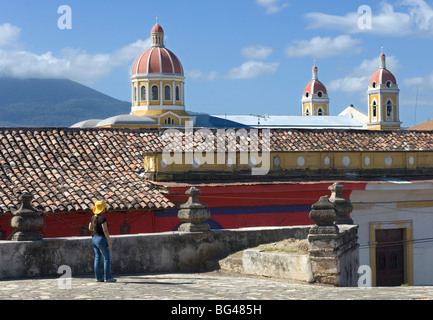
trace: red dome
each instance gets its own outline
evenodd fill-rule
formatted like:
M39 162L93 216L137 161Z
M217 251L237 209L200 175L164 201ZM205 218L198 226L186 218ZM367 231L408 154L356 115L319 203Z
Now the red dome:
M133 66L132 75L140 74L157 73L179 74L182 75L184 74L183 68L181 64L179 59L169 50L163 47L157 47L155 46L150 48L141 54L136 60Z
M151 33L164 33L163 28L158 24L154 24L156 25L152 28Z
M388 70L383 68L379 69L373 74L373 75L370 80L370 87L374 81L377 85L381 84L382 85L386 84L387 81L391 81L393 85L397 84L396 79L392 73Z
M327 91L325 86L318 80L313 80L305 87L304 92L304 96L307 91L310 93L308 94L317 94L320 90L323 94L327 94Z

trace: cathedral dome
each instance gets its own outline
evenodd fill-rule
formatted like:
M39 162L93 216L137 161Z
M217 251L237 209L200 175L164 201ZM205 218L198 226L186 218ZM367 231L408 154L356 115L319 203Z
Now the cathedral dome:
M318 116L329 115L329 99L325 85L318 79L318 69L315 64L312 69L312 79L307 85L304 90L303 95L301 100L302 104L302 114L306 116Z
M380 66L378 70L374 73L370 80L369 85L374 88L377 85L385 85L388 83L395 85L397 84L396 78L394 76L390 71L386 69L385 60L385 55L382 53L380 56Z
M139 74L160 73L177 74L184 75L183 68L179 59L169 50L163 47L152 47L142 53L136 60L133 66L132 73L133 76Z
M307 92L310 94L315 94L317 95L319 91L323 93L323 94L327 94L327 92L326 88L323 83L318 80L313 80L308 83L304 90L304 97Z
M162 74L178 74L183 76L184 74L183 68L181 63L174 53L164 47L164 32L162 28L158 23L152 28L151 35L151 48L150 48L139 55L133 66L132 75L157 73Z
M314 65L312 69L312 79L307 85L304 90L304 96L307 97L312 94L321 96L322 94L326 96L327 92L326 88L322 82L318 80L318 69L316 65Z
M378 69L373 75L370 80L370 86L372 86L374 84L372 83L384 85L389 81L391 81L392 84L397 84L396 79L392 73L389 70L385 69Z
M157 22L153 28L152 27L151 33L164 33L163 29Z

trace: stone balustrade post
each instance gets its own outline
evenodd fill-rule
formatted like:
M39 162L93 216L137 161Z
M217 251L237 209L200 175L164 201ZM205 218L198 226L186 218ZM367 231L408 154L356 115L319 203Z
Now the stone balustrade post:
M43 219L41 216L43 213L32 206L31 201L33 197L30 193L25 192L18 197L21 203L19 209L13 212L13 216L10 221L10 224L14 231L12 234L10 239L14 241L29 241L42 240L43 236L39 230L43 227Z
M328 196L322 196L317 203L313 204L309 216L315 225L311 227L308 237L309 249L309 254L313 276L316 282L340 286L355 286L357 283L357 271L359 264L359 246L357 242L357 234L358 226L350 225L336 225L336 222L339 217L338 204L333 203Z
M349 216L353 209L353 207L349 199L344 198L342 195L342 191L344 190L344 186L337 182L336 182L328 188L331 192L331 197L330 195L329 201L334 204L337 212L337 217L336 224L353 224L353 219Z
M178 217L183 223L179 227L179 231L188 232L203 232L210 231L210 226L205 222L210 216L210 211L208 208L208 206L202 203L198 200L198 196L201 192L200 190L194 187L192 187L184 193L189 196L188 201L180 206L180 209L178 213Z

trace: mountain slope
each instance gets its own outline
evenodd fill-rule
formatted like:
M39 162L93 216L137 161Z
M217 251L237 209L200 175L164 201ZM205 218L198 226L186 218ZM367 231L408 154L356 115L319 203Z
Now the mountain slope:
M94 118L101 119L120 114L129 113L131 103L115 99L90 88L73 81L64 79L22 79L0 78L0 126L7 127L68 127L80 121Z

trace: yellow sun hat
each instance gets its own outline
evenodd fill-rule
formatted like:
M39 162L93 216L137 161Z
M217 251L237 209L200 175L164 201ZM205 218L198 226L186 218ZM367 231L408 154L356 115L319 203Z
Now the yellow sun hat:
M95 215L99 215L105 208L107 205L108 204L102 201L97 201L95 204L94 209L93 207L93 212Z

